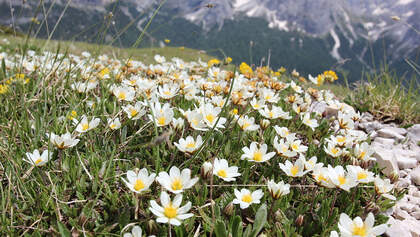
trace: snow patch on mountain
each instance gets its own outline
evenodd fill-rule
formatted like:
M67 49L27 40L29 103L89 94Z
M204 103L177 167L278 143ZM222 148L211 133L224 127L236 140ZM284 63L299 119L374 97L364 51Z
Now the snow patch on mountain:
M333 57L337 60L341 60L342 59L338 51L341 45L340 40L338 36L334 30L332 28L329 33L332 37L334 41L334 45L332 51L330 52L332 56Z

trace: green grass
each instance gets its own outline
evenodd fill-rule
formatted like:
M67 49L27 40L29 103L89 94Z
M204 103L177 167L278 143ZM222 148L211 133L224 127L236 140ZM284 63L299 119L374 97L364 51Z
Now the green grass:
M349 148L349 157L333 158L322 149L331 135L334 121L313 115L321 125L313 131L304 125L298 115L284 98L296 94L292 88L276 91L280 98L276 104L292 115L292 120L273 119L268 128L250 132L243 131L229 112L237 108L240 115L253 116L258 124L265 119L260 113L252 109L248 98L242 105L234 104L238 95L230 85L238 82L226 76L217 82L229 89L216 92L226 101L232 102L222 107L219 116L227 119L225 127L218 131L210 127L208 131L196 131L186 121L184 127L178 130L169 125L160 127L146 116L151 114L150 103L141 92L134 101L146 101L146 114L138 120L130 120L122 108L132 102L118 101L109 89L110 85L119 85L122 78L129 79L134 75L154 81L159 80L164 83L182 74L200 76L207 80L209 76L206 66L194 70L177 69L173 72L164 72L161 78L158 72L148 73L147 67L130 71L124 69L127 55L133 54L136 59L150 64L155 53L169 57L175 56L189 60L204 56L193 50L166 47L162 49L120 49L80 43L50 42L42 52L39 46L46 41L30 39L29 47L22 46L23 39L9 38L13 45L3 47L9 54L3 61L0 73L1 85L8 85L7 91L0 95L0 155L1 200L0 233L5 236L28 235L32 236L53 235L120 236L134 224L138 225L148 234L167 237L169 230L168 225L156 223L156 218L149 209L151 200L158 200L163 188L155 181L147 192L137 195L130 191L121 179L130 170L145 168L150 172L168 171L172 166L191 169L192 177L198 177L203 163L218 158L228 160L230 166L238 166L241 175L235 182L227 183L215 176L208 179L201 177L197 184L183 192L183 205L190 200L193 206L190 211L194 216L185 220L181 226L172 228L172 234L178 236L190 236L197 231L202 236L211 235L226 236L226 232L235 232L243 227L245 236L255 236L261 231L268 236L327 236L331 230L336 230L340 213L346 213L352 218L358 216L365 217L369 211L376 213L376 224L385 223L386 217L377 213L392 206L393 202L376 194L371 183L366 187L360 185L347 192L337 188L330 189L317 185L310 174L297 178L288 177L278 166L288 160L295 161L297 156L288 159L277 154L268 162L256 163L241 160L242 148L247 147L254 141L268 144L268 152L274 151L273 142L275 135L274 125L283 126L296 133L298 138L308 149L304 154L307 159L316 155L319 161L333 166L355 164L366 165L354 158L354 148ZM21 59L11 56L25 48L33 48L42 54L48 49L57 52L56 44L60 44L61 52L79 53L86 50L117 55L112 62L100 62L95 58L84 66L76 67L84 64L66 63L71 57L67 54L60 58L56 52L48 59L42 60L33 71L24 71L21 66ZM244 186L252 190L262 189L264 193L260 204L254 204L245 210L231 204L234 197L234 188L240 189ZM46 137L46 133L62 134L68 131L81 140L75 147L63 150L56 149ZM83 134L78 134L69 118L73 111L77 113L76 118L80 119L82 115L99 118L100 126ZM204 143L200 150L191 155L181 152L172 144L190 135L203 137ZM26 152L31 152L35 149L52 151L52 159L45 166L35 167L23 161ZM179 109L193 109L199 106L199 100L188 100L180 93L171 100L160 99L161 103L169 103L173 108L176 118L182 117ZM292 184L290 193L275 201L269 194L265 183L271 179ZM94 80L99 82L93 91L78 93L71 89L71 83ZM265 74L254 82L261 81L261 87L266 81L288 83L294 79L286 73L276 80ZM120 129L112 130L107 126L107 118L120 117L122 125ZM110 67L110 79L99 79L97 75L106 67ZM18 79L12 80L19 73L24 73L28 83ZM379 167L373 166L368 169L379 175ZM402 192L394 190L394 195L401 198ZM198 90L213 91L201 85ZM92 73L84 73L92 65ZM220 67L229 71L230 65ZM205 94L209 99L215 95Z
M119 48L106 45L102 45L73 41L62 41L52 40L48 41L44 39L30 38L25 46L30 49L38 51L42 50L46 50L54 52L59 48L63 52L68 51L75 55L79 55L85 51L89 52L94 55L104 54L121 59L130 57L133 59L141 61L147 64L155 63L154 58L153 60L154 55L158 54L168 58L178 57L186 61L195 61L200 59L206 62L214 57L209 55L204 51L182 47L175 47L167 46L160 48ZM8 34L0 35L1 39L7 39L11 44L6 46L1 41L0 44L4 47L16 49L16 46L21 46L25 45L26 37L22 36L15 37L15 36Z

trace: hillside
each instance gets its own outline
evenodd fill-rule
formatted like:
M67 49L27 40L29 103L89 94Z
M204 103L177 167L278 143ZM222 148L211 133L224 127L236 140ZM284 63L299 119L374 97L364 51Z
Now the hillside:
M205 50L211 55L221 58L226 55L232 57L235 63L246 62L257 65L270 63L273 68L284 67L297 70L304 75L320 73L325 70L333 69L346 76L352 82L360 80L362 72L373 72L386 63L401 77L410 78L416 75L404 59L409 59L419 65L419 37L407 24L418 29L417 13L420 8L415 1L379 1L369 4L363 4L357 1L341 1L323 0L314 4L307 1L282 1L278 4L273 0L263 1L259 4L253 0L241 1L230 1L220 0L208 5L206 1L169 1L160 9L149 28L140 47L154 47L164 44L164 39L171 39L170 45L176 47L186 47ZM52 37L56 39L73 39L90 42L111 44L120 47L129 47L135 42L157 7L157 1L118 1L114 3L107 1L87 1L81 0L73 3L66 7L65 1L45 1L43 8L50 9L44 22L45 13L38 11L36 18L40 24L34 26L38 37L48 37L54 27L54 23L61 20ZM36 0L22 5L20 1L13 1L15 12L20 13L16 16L15 27L25 32L29 30L32 23L30 20L34 15L33 9L38 7ZM8 2L0 1L0 22L10 25L10 8ZM399 23L390 18L393 14L403 17ZM306 9L304 14L299 14L298 9Z

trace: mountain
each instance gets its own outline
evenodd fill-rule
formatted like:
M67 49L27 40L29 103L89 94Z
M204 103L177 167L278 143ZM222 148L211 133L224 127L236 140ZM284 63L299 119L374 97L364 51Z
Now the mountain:
M412 29L420 29L420 1L412 0L270 0L168 0L155 17L140 46L144 47L164 45L163 40L167 38L171 40L170 46L183 46L201 49L220 57L224 55L231 56L236 64L245 61L252 64L269 64L274 68L284 66L291 70L295 68L304 74L316 74L331 68L348 75L351 81L359 80L363 71L371 71L380 66L384 61L400 75L407 77L414 75L414 70L404 61L407 58L419 64L420 42L420 34ZM0 0L0 24L12 25L24 32L29 31L33 15L41 22L32 33L36 33L40 37L47 37L53 30L56 22L61 19L53 34L54 39L69 39L107 43L125 47L133 45L159 4L157 0L119 0L73 0L67 7L68 0L45 0L43 7L38 1ZM393 20L392 16L398 16L400 21ZM43 22L46 14L47 20Z

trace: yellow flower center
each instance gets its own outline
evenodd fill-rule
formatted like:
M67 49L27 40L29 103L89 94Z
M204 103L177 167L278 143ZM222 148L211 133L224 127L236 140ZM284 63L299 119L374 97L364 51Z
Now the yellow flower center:
M345 142L346 138L344 137L338 137L337 140L337 142L341 143Z
M209 115L206 115L206 119L212 124L215 118L215 116L211 114L207 114Z
M110 127L112 129L116 128L116 124L111 124Z
M177 208L173 207L171 203L170 205L164 208L164 214L167 218L171 219L176 217L177 215Z
M134 187L135 190L138 191L144 188L145 186L142 180L138 179L137 179L135 184Z
M138 113L139 112L135 109L130 109L130 111L131 117L135 117Z
M251 203L252 201L252 196L249 194L245 194L244 196L243 194L242 201L244 202Z
M171 94L171 92L169 91L164 91L164 94L168 96L172 95Z
M340 151L338 149L334 147L334 148L331 149L331 152L335 155Z
M244 122L243 126L242 124L242 129L245 129L251 125L250 123L246 122Z
M124 92L120 92L118 96L118 99L121 100L125 100L126 98L126 93Z
M365 157L366 153L365 151L362 151L359 156L360 159L363 159Z
M343 176L339 175L341 176L338 176L338 180L340 185L342 185L346 183L347 181L347 179Z
M366 172L360 172L357 174L357 178L358 180L365 179L366 179L368 175L367 174Z
M273 118L274 117L274 113L271 111L269 111L268 114L270 118Z
M195 148L196 144L195 142L191 142L187 144L186 147L187 148L191 148L189 149Z
M292 176L296 176L297 172L298 174L299 168L297 165L293 165L291 168L291 172Z
M42 163L42 159L38 158L40 159L38 159L35 161L35 165L38 165L41 161Z
M89 124L87 123L83 124L82 125L82 130L85 131L89 129Z
M161 125L165 125L165 117L161 116L163 117L159 117L158 120L158 124Z
M261 152L261 150L260 152L259 150L255 152L253 156L253 160L256 161L262 161L263 156Z
M353 225L352 234L354 236L367 236L367 233L366 226L364 225L360 227L355 225Z
M171 188L176 191L177 190L181 190L183 188L182 181L178 178L176 179L172 182Z
M296 151L297 149L298 151L299 146L297 144L293 143L291 147L292 147L292 149Z
M217 173L218 176L225 178L227 177L227 173L224 169L220 169Z

